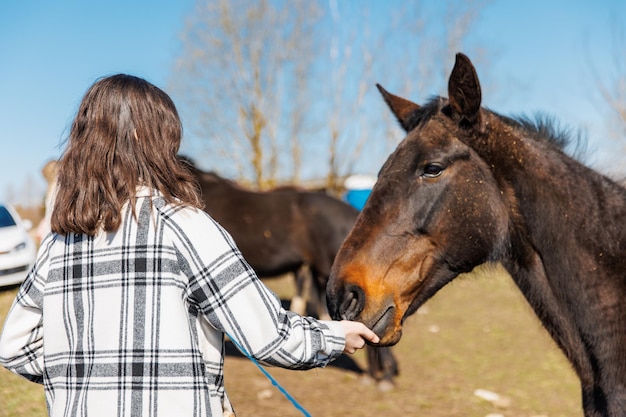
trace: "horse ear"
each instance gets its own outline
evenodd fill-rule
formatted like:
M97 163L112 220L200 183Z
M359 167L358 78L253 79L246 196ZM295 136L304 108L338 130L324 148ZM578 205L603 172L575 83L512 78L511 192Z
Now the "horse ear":
M419 109L419 105L400 97L394 95L385 90L380 84L376 84L376 86L380 92L388 106L396 117L403 129L408 133L413 127L410 123L410 117L415 110Z
M449 102L453 110L469 123L474 124L478 119L481 102L481 88L475 68L467 56L461 53L457 53L454 67L449 79L448 88Z

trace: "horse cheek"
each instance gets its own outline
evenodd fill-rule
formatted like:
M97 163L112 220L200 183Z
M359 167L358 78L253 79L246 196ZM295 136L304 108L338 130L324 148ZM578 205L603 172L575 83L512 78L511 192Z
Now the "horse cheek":
M442 226L439 232L439 241L444 241L445 252L445 259L451 270L457 273L469 272L475 267L493 258L501 246L507 234L508 220L507 210L496 184L489 180L489 172L487 168L472 166L470 171L464 173L463 177L472 179L466 181L462 187L457 187L455 192L444 205L459 208L437 222Z

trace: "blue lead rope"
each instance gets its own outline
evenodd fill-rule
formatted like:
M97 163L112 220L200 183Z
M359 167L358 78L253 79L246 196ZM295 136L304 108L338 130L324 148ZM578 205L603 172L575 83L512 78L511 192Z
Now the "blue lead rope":
M230 334L226 333L226 334L239 350L258 367L261 371L272 383L294 406L297 409L306 417L312 417L310 413L293 398L272 376L269 372L268 372L233 338Z

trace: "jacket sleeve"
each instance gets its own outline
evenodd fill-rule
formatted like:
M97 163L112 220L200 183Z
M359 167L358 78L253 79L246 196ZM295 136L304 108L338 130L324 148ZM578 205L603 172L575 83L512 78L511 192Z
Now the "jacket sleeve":
M43 321L42 310L44 287L42 268L45 264L47 268L47 251L43 246L49 239L42 243L42 247L35 264L22 284L7 316L0 337L0 363L12 372L22 376L33 382L43 383Z
M178 222L177 245L181 267L189 279L188 296L189 302L203 314L211 325L236 341L249 355L268 364L293 369L306 369L324 366L342 354L345 344L345 335L340 324L334 321L322 321L309 317L303 317L282 308L279 298L265 286L242 256L231 236L205 213L196 212L193 216L182 216Z

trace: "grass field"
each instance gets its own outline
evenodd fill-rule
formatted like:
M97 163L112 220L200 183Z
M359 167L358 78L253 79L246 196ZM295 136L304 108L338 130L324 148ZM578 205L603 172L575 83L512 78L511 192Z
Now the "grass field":
M385 393L379 392L374 385L365 384L357 369L365 364L363 352L343 357L327 368L303 372L266 368L291 395L313 416L350 417L367 416L474 417L496 416L513 417L571 417L582 416L578 381L566 360L542 327L508 276L499 268L482 268L475 273L461 277L446 287L405 323L403 339L394 349L401 368L395 390ZM264 416L298 417L302 415L250 361L233 353L226 358L226 386L238 415L243 417ZM0 416L46 416L42 388L0 369ZM285 279L267 280L268 285L283 298L290 297L292 290L291 282ZM0 320L4 318L17 289L0 291ZM497 405L473 394L477 388L494 392L507 399Z
M45 416L47 415L42 386L30 382L20 377L13 375L4 368L0 367L0 417L6 417ZM3 322L17 292L17 287L12 287L5 289L0 289L0 318Z

